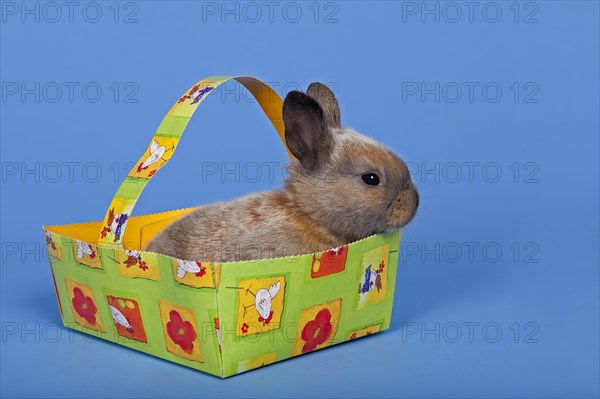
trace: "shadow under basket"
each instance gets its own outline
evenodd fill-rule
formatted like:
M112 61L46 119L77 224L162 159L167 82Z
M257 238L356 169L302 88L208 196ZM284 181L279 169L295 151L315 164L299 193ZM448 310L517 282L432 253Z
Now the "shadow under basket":
M320 253L249 261L214 263L184 260L141 250L164 227L197 208L192 208L150 215L130 217L131 211L146 184L170 159L189 120L200 103L221 84L234 80L245 86L255 98L283 140L282 101L272 89L255 78L213 76L200 81L177 101L159 127L150 145L118 190L103 221L59 226L43 226L61 317L65 326L103 339L220 377L226 377L342 342L389 329L393 302L401 232L377 235Z

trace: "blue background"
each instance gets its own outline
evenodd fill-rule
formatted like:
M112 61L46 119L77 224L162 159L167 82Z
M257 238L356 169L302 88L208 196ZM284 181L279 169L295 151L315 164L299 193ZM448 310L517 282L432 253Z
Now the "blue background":
M1 393L3 397L485 397L599 397L599 13L598 2L478 2L471 17L463 3L409 2L277 2L272 17L260 1L261 16L243 3L159 1L76 3L72 21L62 3L61 15L43 2L2 2L1 49L2 264L1 269ZM211 74L251 74L273 84L279 94L315 80L328 82L336 91L342 107L343 123L388 144L409 163L422 192L422 205L414 223L404 232L392 326L387 332L223 380L62 329L50 273L43 249L41 225L100 220L129 165L139 157L168 108L195 81ZM246 164L285 163L285 153L264 116L240 89L229 85L230 94L214 93L193 119L173 161L148 186L134 213L141 214L213 202L281 185L279 175L271 180L263 167L257 182ZM204 173L216 163L220 169L240 167L240 172L223 176ZM409 94L423 83L433 94ZM23 13L23 6L39 10L39 15ZM423 7L439 10L439 15L423 13ZM67 83L77 85L70 100ZM22 97L22 84L33 92ZM103 14L94 22L96 5ZM103 90L97 102L94 87ZM466 85L475 87L471 99Z

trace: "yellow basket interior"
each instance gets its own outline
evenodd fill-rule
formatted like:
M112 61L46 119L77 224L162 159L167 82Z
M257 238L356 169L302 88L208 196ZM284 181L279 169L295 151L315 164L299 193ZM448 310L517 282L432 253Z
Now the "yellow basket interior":
M199 208L196 207L182 209L152 214L131 217L128 221L123 240L123 247L127 249L144 249L150 240L167 226L172 223ZM49 231L63 236L72 238L92 244L97 244L98 240L98 232L102 230L102 225L103 221L94 221L85 223L54 226L43 226Z

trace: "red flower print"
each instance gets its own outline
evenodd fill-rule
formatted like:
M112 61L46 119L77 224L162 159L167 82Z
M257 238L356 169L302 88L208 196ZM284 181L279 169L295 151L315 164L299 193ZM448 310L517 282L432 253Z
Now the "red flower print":
M172 309L169 314L170 320L167 324L167 331L169 336L173 342L181 347L181 349L187 353L193 353L194 341L197 336L192 324L188 321L184 321L179 313Z
M319 345L323 344L329 337L332 331L331 314L327 308L324 308L317 313L314 320L309 321L303 328L301 336L305 343L302 349L302 353L313 351Z
M248 333L249 325L247 323L243 323L242 327L241 325L241 330L243 334L247 334Z
M84 295L80 288L76 287L73 290L74 298L73 296L72 303L73 307L78 315L82 317L91 324L96 324L96 315L97 308L92 299Z
M384 261L382 261L379 266L378 273L382 273L384 270L385 265Z
M194 351L194 341L196 338L196 331L190 322L182 319L180 314L176 310L171 310L169 317L170 321L167 324L167 331L171 340L181 347L184 352L191 353Z
M152 177L156 172L156 170L153 170L147 174L149 175L147 176Z
M109 230L109 228L108 227L104 227L101 233L101 237L104 238L105 238Z
M145 261L141 261L141 259L139 263L139 268L145 271L146 269L147 271L148 267Z
M351 340L356 338L357 337L357 333L355 331L350 337Z

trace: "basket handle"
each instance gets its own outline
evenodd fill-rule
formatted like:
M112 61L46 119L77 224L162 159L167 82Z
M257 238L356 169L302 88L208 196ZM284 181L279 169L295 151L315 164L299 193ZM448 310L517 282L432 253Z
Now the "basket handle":
M213 90L222 84L230 80L234 80L245 86L257 101L277 131L291 159L295 160L285 143L282 113L282 100L268 85L253 77L240 76L236 77L216 76L210 76L198 82L179 99L172 107L159 126L149 146L119 187L107 211L98 240L98 244L121 247L127 222L138 199L146 185L156 172L164 166L172 156L187 124L197 108Z

